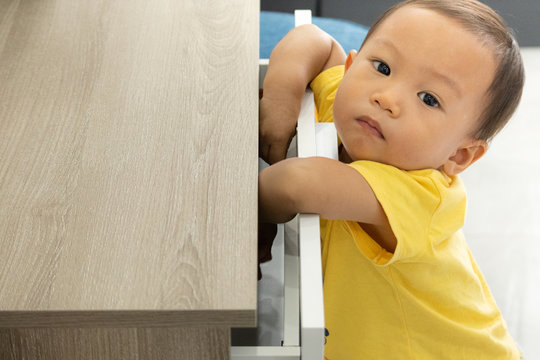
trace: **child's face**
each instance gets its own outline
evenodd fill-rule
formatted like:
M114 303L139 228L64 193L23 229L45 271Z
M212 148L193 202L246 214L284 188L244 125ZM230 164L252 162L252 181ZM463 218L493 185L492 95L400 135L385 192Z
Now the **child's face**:
M429 10L407 6L398 10L387 18L366 42L358 54L352 52L349 56L352 63L346 64L346 73L338 90L334 104L334 121L345 149L352 160L372 160L392 165L405 170L446 168L445 162L464 155L457 150L479 141L471 136L478 125L478 120L486 104L486 93L494 76L496 65L492 51L473 35L454 20Z

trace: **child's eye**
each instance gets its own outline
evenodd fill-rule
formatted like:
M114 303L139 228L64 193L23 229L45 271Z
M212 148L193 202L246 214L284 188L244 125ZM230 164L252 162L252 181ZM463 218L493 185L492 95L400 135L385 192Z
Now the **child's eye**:
M431 107L439 107L439 102L436 98L436 97L429 93L425 92L420 92L418 95L421 100L427 105Z
M379 72L384 75L389 76L391 72L390 68L389 67L386 63L380 61L374 60L373 63L374 68Z

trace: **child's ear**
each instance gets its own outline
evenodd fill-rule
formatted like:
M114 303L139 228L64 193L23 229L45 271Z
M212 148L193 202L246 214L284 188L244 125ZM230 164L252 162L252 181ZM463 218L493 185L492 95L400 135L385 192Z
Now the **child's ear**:
M487 142L483 140L473 140L457 149L443 165L442 169L446 174L451 175L456 175L462 172L485 154L488 148Z
M353 62L356 57L357 53L357 51L355 50L351 50L348 55L345 64L345 72L349 69Z

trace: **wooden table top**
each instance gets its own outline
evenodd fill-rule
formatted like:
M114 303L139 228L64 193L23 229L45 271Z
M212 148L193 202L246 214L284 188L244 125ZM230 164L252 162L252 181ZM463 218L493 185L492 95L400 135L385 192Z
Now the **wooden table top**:
M0 326L174 326L183 325L254 326L256 315L256 284L258 60L259 10L257 1L148 0L53 0L31 1L9 0L0 3Z

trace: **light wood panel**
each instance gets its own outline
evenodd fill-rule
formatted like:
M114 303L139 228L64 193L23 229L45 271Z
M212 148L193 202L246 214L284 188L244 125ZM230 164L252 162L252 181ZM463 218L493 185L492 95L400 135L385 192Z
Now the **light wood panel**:
M257 111L258 3L253 1L147 0L43 0L39 1L7 0L0 3L0 324L28 326L171 326L183 324L254 325L256 315Z

